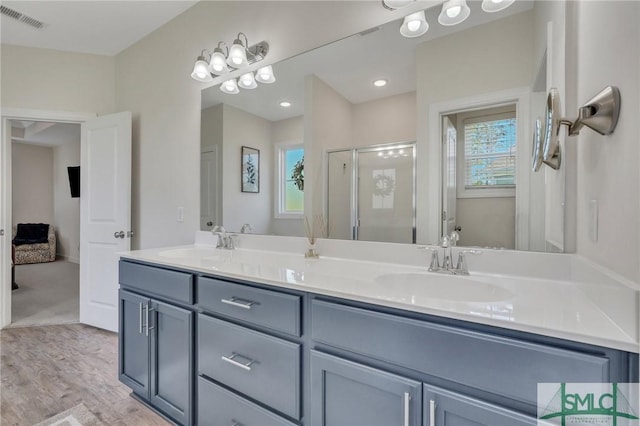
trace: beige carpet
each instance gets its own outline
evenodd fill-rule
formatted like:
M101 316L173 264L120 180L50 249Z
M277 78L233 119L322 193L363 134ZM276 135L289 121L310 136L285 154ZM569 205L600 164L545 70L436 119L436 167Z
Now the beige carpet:
M59 260L53 262L34 264L16 265L15 270L16 282L20 288L12 292L12 327L32 325L57 324L71 323L79 321L79 264Z
M99 420L89 411L85 405L82 403L34 426L97 426L104 424Z

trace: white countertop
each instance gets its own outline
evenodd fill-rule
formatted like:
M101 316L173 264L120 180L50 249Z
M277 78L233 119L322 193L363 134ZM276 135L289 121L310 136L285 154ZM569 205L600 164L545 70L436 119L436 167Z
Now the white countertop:
M507 275L472 271L470 277L455 277L427 272L426 267L324 256L317 259L305 259L301 253L241 248L231 251L200 245L185 246L132 251L120 254L124 258L187 269L206 274L239 279L357 301L539 334L638 353L638 290L628 286L607 281L603 285L566 280ZM470 285L476 290L451 298L439 291L434 295L435 286L445 286L455 293L458 287L451 284ZM419 279L425 282L382 281L384 276L393 280L394 276L388 274L419 274Z

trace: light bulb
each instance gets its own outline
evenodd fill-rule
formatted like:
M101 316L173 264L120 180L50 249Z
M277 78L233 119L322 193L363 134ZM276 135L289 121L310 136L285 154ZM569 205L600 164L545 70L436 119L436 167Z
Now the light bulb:
M242 88L247 89L253 89L257 87L257 84L254 78L254 76L252 72L248 72L250 73L243 74L239 79L239 84Z
M378 87L382 87L386 85L387 84L387 80L383 79L378 79L380 80L375 80L373 83L374 86Z
M212 77L208 69L208 64L203 56L199 56L196 61L192 72L191 77L197 81L206 82L212 81Z
M429 27L424 11L420 11L415 13L408 15L403 19L403 22L400 28L400 32L402 36L410 38L418 37L424 34L428 31Z
M273 83L276 81L275 77L273 73L273 70L271 65L266 66L261 68L256 72L255 79L261 83L264 83L268 84Z
M412 20L407 23L407 27L409 31L413 32L417 31L420 27L421 22L418 20Z
M282 107L286 108L291 106L291 103L287 101L283 101L278 104Z
M460 14L461 8L460 6L455 6L446 10L447 17L454 18Z
M491 2L495 4L499 4L503 2L503 0L491 0Z

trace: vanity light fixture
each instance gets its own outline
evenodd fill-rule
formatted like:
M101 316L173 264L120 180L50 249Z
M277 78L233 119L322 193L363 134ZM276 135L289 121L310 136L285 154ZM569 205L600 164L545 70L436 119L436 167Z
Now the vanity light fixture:
M244 33L239 32L230 49L222 40L212 52L204 49L195 62L191 77L198 81L205 82L212 82L214 77L225 75L247 67L264 59L269 51L269 44L265 41L249 46L248 39ZM256 81L263 83L274 83L275 79L271 65L260 68L255 74L248 70L237 79L232 79L224 81L220 88L224 93L235 94L239 93L238 87L252 89L257 87Z
M284 108L287 108L291 106L292 104L290 102L286 101L283 101L279 103L280 106Z
M261 83L270 84L270 83L274 83L276 80L274 75L272 66L270 64L269 66L263 67L259 69L258 70L255 75L255 80Z
M238 82L238 86L243 88L244 89L253 89L257 88L257 84L253 74L252 72L248 72L239 77Z
M416 0L382 0L382 6L389 10L394 10L405 7L409 5L415 1Z
M443 3L441 12L438 18L438 22L442 25L447 26L452 26L461 23L470 16L470 9L466 3L466 0L448 0Z
M239 93L239 91L236 79L231 79L224 82L220 85L220 90L225 93L230 94L235 94Z
M482 5L482 10L489 13L498 12L505 9L515 2L515 0L483 0Z
M208 68L209 67L204 56L204 49L199 57L198 56L191 74L191 77L199 81L204 82L209 82L213 80Z
M385 79L378 79L372 82L375 87L383 87L387 85L388 81Z
M404 37L411 38L418 37L423 35L429 30L429 25L426 19L424 10L409 15L405 17L402 24L400 28L400 32Z

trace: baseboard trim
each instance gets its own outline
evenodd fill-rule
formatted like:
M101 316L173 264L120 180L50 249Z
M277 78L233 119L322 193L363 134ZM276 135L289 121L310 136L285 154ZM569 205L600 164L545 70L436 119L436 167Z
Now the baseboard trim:
M58 254L55 256L60 259L74 263L79 264L79 259L77 258L67 256Z

